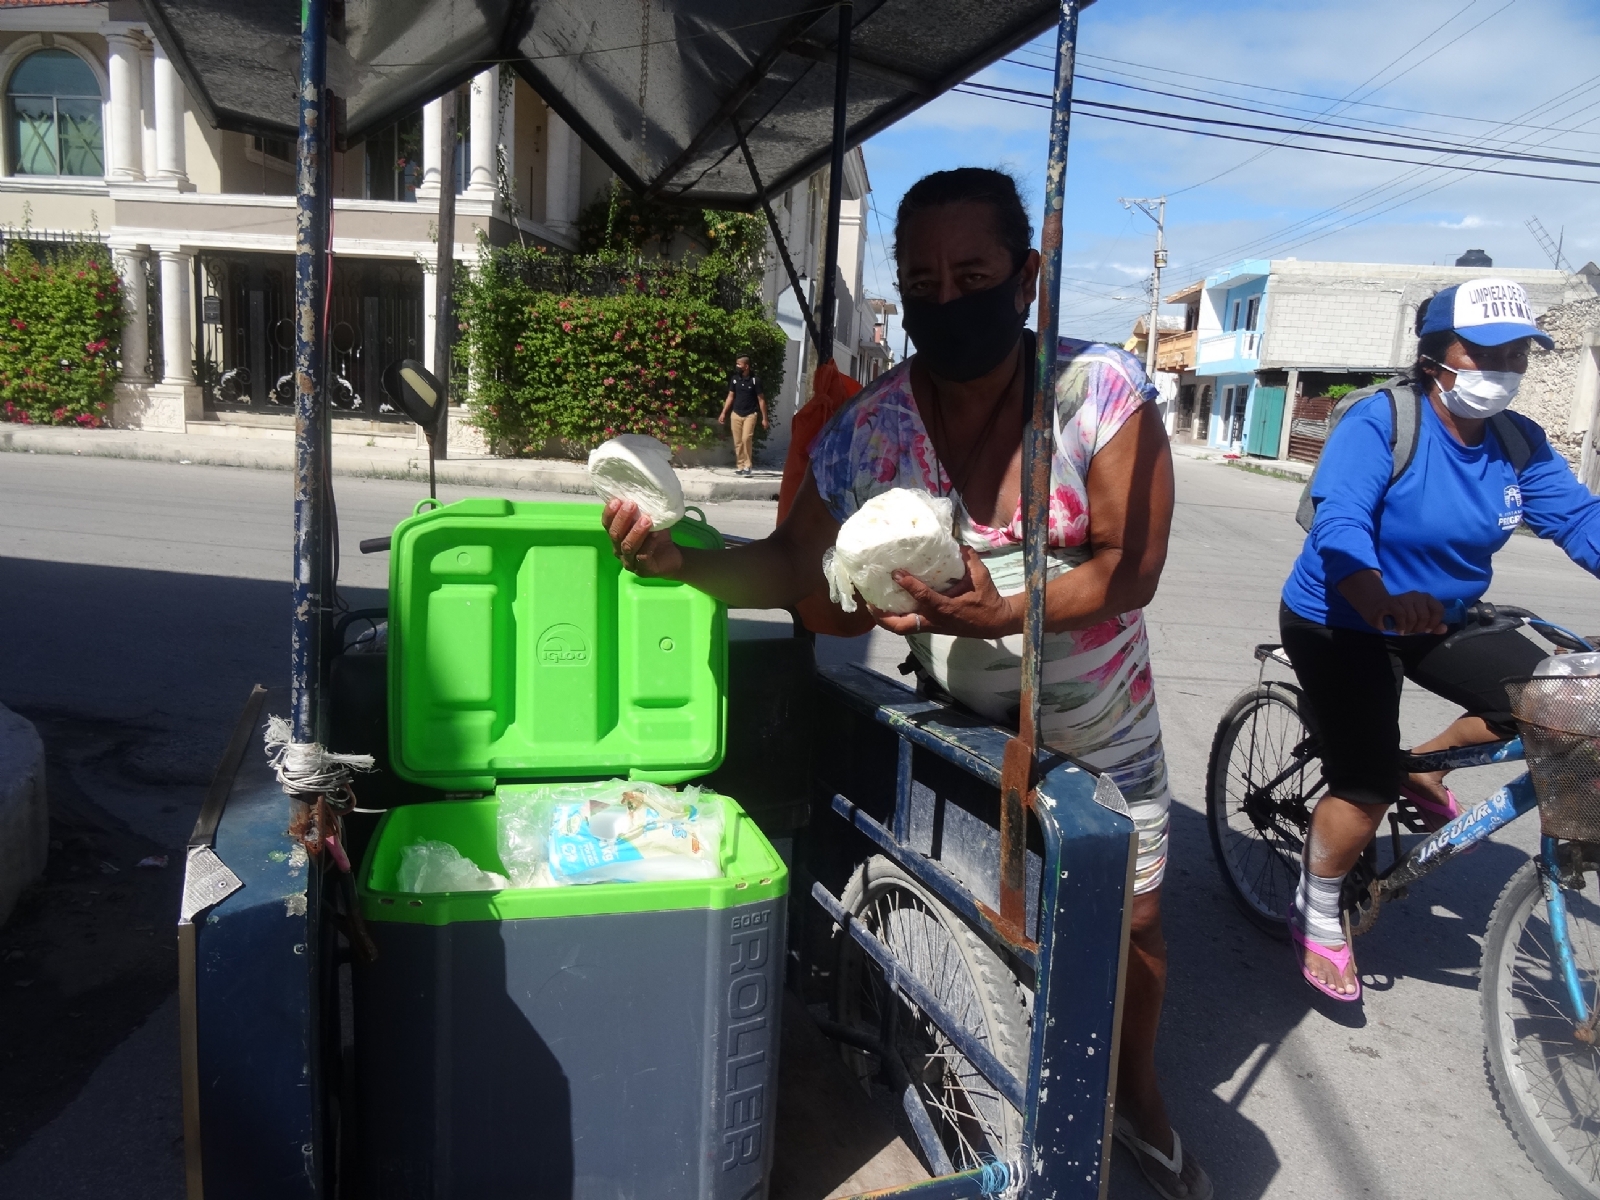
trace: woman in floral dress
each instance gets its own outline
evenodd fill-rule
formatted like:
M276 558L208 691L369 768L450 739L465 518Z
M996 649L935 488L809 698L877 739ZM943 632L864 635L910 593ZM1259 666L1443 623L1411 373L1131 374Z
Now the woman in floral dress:
M630 571L684 581L736 607L779 608L827 592L820 561L846 519L872 495L901 486L953 497L967 576L942 595L901 571L895 578L918 604L906 615L872 612L879 626L906 637L923 670L959 701L995 722L1016 722L1023 611L1021 484L1025 371L1034 339L1023 328L1035 294L1040 259L1014 181L1004 173L969 168L930 175L908 190L897 215L895 248L904 323L918 353L863 389L825 426L809 449L812 469L784 520L769 538L733 550L705 552L679 548L630 504L608 503L603 518L619 556ZM1050 578L1045 597L1046 644L1042 675L1042 741L1111 775L1132 809L1139 840L1118 1076L1116 1132L1155 1189L1169 1200L1210 1200L1212 1184L1170 1126L1155 1069L1154 1049L1166 977L1159 897L1166 864L1169 793L1142 609L1153 596L1165 558L1173 501L1170 449L1149 382L1132 356L1108 346L1065 342L1052 403L1054 434L1050 506Z

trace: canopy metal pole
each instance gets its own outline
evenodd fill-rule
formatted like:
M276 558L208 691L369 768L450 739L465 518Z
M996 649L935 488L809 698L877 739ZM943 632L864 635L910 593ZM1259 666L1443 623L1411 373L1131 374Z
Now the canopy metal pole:
M1060 0L1057 55L1041 242L1042 260L1038 291L1037 384L1024 431L1023 496L1024 563L1026 595L1018 734L1005 749L1001 788L1000 922L1020 938L1024 930L1026 807L1031 805L1037 754L1040 708L1039 687L1043 650L1052 436L1050 398L1055 390L1059 325L1057 306L1062 267L1062 227L1077 27L1081 0Z
M329 195L321 165L326 143L322 104L326 56L326 0L302 0L302 23L297 158L296 264L295 275L295 400L294 555L292 581L291 668L291 714L293 743L310 744L319 741L322 610L327 601L324 514L328 476L325 400L322 387L322 310L323 242L326 236Z
M819 362L832 361L836 324L836 282L838 271L843 166L846 149L848 91L853 5L850 0L844 0L839 6L836 53L833 125L820 319Z
M822 344L808 299L801 286L801 281L778 223L744 134L734 122L733 127L779 254L786 271L809 336L820 354Z

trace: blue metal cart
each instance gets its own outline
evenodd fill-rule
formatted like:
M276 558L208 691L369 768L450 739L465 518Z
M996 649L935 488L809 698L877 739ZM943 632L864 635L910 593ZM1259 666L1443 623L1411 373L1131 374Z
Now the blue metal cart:
M1041 393L1054 385L1062 211L1079 0L889 0L803 5L594 0L577 31L566 8L529 3L383 5L304 0L297 26L276 9L246 12L221 0L145 0L147 14L205 116L223 127L298 138L297 424L291 686L250 696L191 840L180 933L187 1172L190 1199L368 1196L356 1121L348 963L364 949L349 873L378 808L430 797L388 774L382 655L347 645L349 633L382 613L336 617L321 304L329 255L331 126L352 140L497 61L518 69L636 191L702 204L768 209L766 197L832 161L828 269L815 315L789 267L815 345L831 344L841 157L853 145L1054 25L1058 49L1044 220L1038 375ZM1019 730L1002 730L859 667L817 669L805 635L737 640L730 649L729 757L711 781L744 802L770 837L793 853L789 975L796 1041L785 1028L784 1070L763 1117L778 1148L772 1195L821 1198L832 1190L806 1176L805 1087L832 1072L898 1133L911 1175L875 1195L1085 1197L1104 1195L1135 839L1125 803L1109 780L1037 746L1050 436L1044 405L1036 405L1024 440L1025 549L1029 586ZM335 771L316 783L321 750L374 752L380 766L355 809L342 801ZM911 910L961 970L937 970L885 912ZM288 718L291 786L286 790L260 750L268 716ZM644 19L671 30L669 52L652 53ZM630 89L617 65L625 52L640 54ZM438 47L425 62L392 51L398 45ZM298 48L298 85L281 64Z

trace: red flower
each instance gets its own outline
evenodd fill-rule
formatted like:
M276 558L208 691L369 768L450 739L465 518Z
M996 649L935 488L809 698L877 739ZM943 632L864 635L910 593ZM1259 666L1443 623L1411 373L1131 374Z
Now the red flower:
M19 330L26 330L27 326L24 322L17 318L13 318L11 322L13 327Z

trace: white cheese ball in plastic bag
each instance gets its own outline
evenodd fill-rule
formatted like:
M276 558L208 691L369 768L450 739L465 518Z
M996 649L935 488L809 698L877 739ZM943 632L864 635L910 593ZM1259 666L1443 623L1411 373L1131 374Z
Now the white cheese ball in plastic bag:
M874 607L893 613L906 613L916 608L912 597L891 578L894 571L905 570L939 592L965 575L965 568L952 531L953 501L918 489L893 489L873 496L843 523L833 549L824 554L823 567L832 599L847 612L856 611L855 592Z
M649 435L623 434L609 440L592 450L588 460L588 470L592 484L603 500L617 499L636 503L657 530L669 528L683 518L685 507L682 486L671 465L669 447Z

